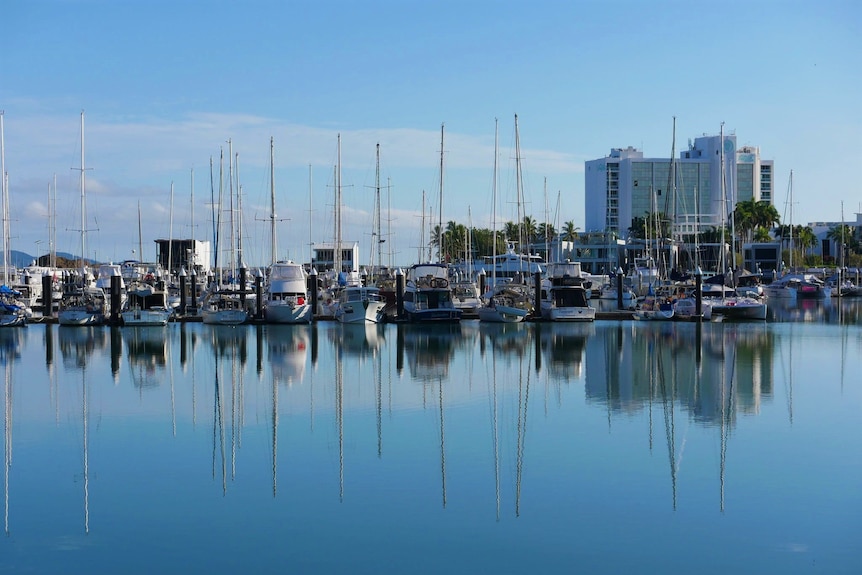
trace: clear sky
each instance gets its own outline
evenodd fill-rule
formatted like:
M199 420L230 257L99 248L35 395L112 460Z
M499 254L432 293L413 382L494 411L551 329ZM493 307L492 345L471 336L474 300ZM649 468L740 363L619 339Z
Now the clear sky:
M759 145L762 157L776 162L775 204L783 216L790 170L794 171L794 223L840 220L842 200L847 221L862 209L862 145L862 3L857 0L598 1L418 0L249 1L11 0L3 6L0 37L0 109L5 111L5 156L9 182L12 249L45 254L49 236L49 187L57 175L57 251L80 253L80 112L84 110L88 255L107 261L138 257L138 203L141 207L144 259L155 259L155 238L212 238L210 158L214 161L217 194L219 153L231 139L242 187L244 250L251 266L269 261L269 141L275 139L275 182L280 256L307 261L309 243L333 241L333 180L338 133L342 139L343 238L360 241L363 263L370 255L375 190L375 144L379 143L383 191L384 225L397 265L417 260L423 197L436 225L440 193L440 135L445 123L442 218L491 228L495 118L499 119L498 221L515 220L514 114L518 114L526 213L540 222L584 224L584 161L603 157L614 147L637 146L649 157L670 157L673 116L677 117L677 151L701 134L736 133L739 145Z

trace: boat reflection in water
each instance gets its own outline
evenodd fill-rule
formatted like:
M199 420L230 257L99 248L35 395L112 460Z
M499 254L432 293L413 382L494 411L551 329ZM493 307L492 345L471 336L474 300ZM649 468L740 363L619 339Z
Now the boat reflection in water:
M66 326L60 326L57 330L59 345L64 368L69 369L81 368L87 366L88 362L96 361L108 344L110 330L96 326L83 326L72 329Z
M115 331L122 335L127 351L132 383L138 388L157 387L162 383L168 363L168 346L167 333L164 327L148 327L142 326Z
M289 385L302 382L305 375L308 351L310 344L310 332L313 328L306 324L282 324L266 326L265 336L268 361L275 381Z
M854 537L846 532L848 501L855 502L859 479L846 466L862 454L857 443L840 439L858 436L861 424L851 408L862 394L854 368L862 340L860 326L757 323L598 322L592 323L412 325L352 326L329 322L307 325L225 327L190 323L168 326L163 343L121 328L119 381L111 381L105 347L115 348L111 329L36 326L0 334L0 360L14 364L5 386L10 538L0 538L0 568L25 563L39 573L62 570L69 553L55 548L87 530L91 487L96 537L75 551L86 564L102 557L120 565L130 550L122 543L146 531L148 547L171 549L179 529L190 533L182 543L191 560L217 570L219 542L196 530L201 517L213 519L242 561L271 571L285 556L257 543L271 537L291 541L305 568L332 547L331 563L311 571L343 571L372 560L374 542L382 540L399 551L387 556L387 570L408 571L420 552L429 573L447 570L440 553L497 571L512 571L514 555L529 554L517 568L562 571L596 552L602 556L587 565L589 572L611 572L646 560L646 572L675 571L655 554L690 564L714 552L715 541L755 541L731 545L767 572L772 562L800 572L812 558L774 552L757 537L767 530L785 538L784 523L842 565L858 556ZM516 545L501 560L495 554L503 531L546 546ZM176 436L163 432L167 416L176 391ZM145 556L148 570L171 571L168 559ZM732 553L726 555L732 572L750 567ZM689 530L698 532L680 551L679 536ZM567 556L557 562L545 552L553 545ZM64 360L54 362L47 348L58 345ZM11 432L15 432L16 461L11 466ZM139 383L137 370L160 384ZM598 563L620 555L620 565ZM51 369L31 368L44 359Z
M404 357L406 357L412 379L424 382L436 382L442 379L448 379L450 366L455 355L456 346L461 335L461 326L458 322L453 324L401 324L397 326L398 365L399 373L403 366Z
M537 357L540 361L543 357L550 379L557 381L567 382L582 376L584 354L588 339L595 334L596 328L594 323L562 323L558 325L535 324L536 336L541 353Z
M353 355L361 357L368 357L377 354L385 343L385 325L377 323L339 323L339 327L334 327L327 331L327 337L334 348L347 355Z

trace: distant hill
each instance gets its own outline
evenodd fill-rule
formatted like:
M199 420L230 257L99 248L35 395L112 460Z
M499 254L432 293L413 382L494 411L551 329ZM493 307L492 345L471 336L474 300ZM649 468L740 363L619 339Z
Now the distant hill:
M31 265L37 259L37 257L17 250L12 250L10 263L19 269ZM70 253L62 252L57 252L57 261L58 267L75 267L78 258ZM42 255L38 264L47 265L48 255ZM94 262L91 260L87 260L91 266ZM3 255L0 255L1 260Z

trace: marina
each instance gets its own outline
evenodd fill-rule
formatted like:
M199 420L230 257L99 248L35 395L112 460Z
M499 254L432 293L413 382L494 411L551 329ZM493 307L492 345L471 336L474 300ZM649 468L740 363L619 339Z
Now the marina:
M685 571L694 562L703 573L857 573L862 450L857 442L862 391L857 369L862 350L862 301L849 299L831 306L817 301L787 302L767 323L600 321L585 323L539 323L349 324L332 321L295 325L215 325L175 322L163 327L71 327L50 324L0 330L0 360L4 374L4 537L0 543L0 572L206 571L456 572L584 569L592 573ZM129 544L145 538L147 553L129 552Z

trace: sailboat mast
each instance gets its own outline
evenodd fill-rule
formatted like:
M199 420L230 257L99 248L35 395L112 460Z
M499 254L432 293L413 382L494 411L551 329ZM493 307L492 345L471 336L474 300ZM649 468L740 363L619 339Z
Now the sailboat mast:
M143 256L142 241L142 235L141 214L141 210L140 201L138 201L138 220L139 242L138 250L139 256L139 261L143 262L144 260Z
M81 167L80 169L81 175L80 179L81 183L81 258L82 277L84 275L83 271L85 267L86 247L86 212L85 189L85 175L84 152L84 113L82 110L81 115Z
M518 247L521 253L524 253L524 225L522 210L522 193L523 195L522 180L521 161L519 135L518 117L516 113L514 117L515 127L515 150L516 172L516 198L517 212L518 234Z
M233 164L232 139L227 140L229 147L228 159L229 163L228 177L229 183L229 203L230 211L229 215L230 231L230 241L229 246L231 256L229 260L230 269L232 278L235 277L235 262L233 256L236 244L234 214L234 197Z
M271 249L271 264L276 263L278 251L277 240L276 215L275 198L274 173L274 138L271 136L270 149L270 196L271 211L270 215Z
M313 221L313 169L311 164L309 164L309 219L308 226L309 224L309 256L308 260L311 264L313 256L313 237L312 233Z
M425 218L426 214L425 199L426 201L425 193L425 189L422 192L422 213L420 223L420 239L421 237L419 248L418 261L422 263L425 250Z
M8 283L8 250L7 239L9 235L7 227L8 225L8 200L7 187L8 181L6 176L5 157L4 111L0 111L0 195L2 195L3 209L2 215L3 219L3 281L4 285Z
M243 230L242 207L242 187L239 182L239 175L238 156L238 152L235 156L235 169L234 173L235 181L235 188L237 191L237 252L236 265L237 269L244 267L243 258Z
M191 250L189 266L190 270L194 270L196 260L195 233L194 204L194 168L191 168L190 173L190 205L191 227Z
M497 196L498 157L498 119L495 117L495 133L494 160L493 164L494 168L492 180L492 286L496 289L497 249L497 222L496 218Z
M56 172L53 176L53 196L49 197L49 243L50 253L49 264L51 268L56 268L56 202L57 180Z
M790 214L789 223L789 240L790 252L789 256L790 268L793 268L794 243L793 240L793 170L790 171L789 190L789 216Z
M440 186L438 212L438 251L439 261L443 261L444 257L443 242L443 211L442 207L443 203L444 177L444 128L445 124L441 124L441 139L440 162Z
M169 235L167 269L166 267L168 283L170 283L172 268L172 257L173 237L172 233L173 219L173 211L174 189L174 183L172 180L170 191L169 220Z
M377 248L377 265L382 266L382 245L383 241L381 235L381 198L380 175L380 145L378 141L376 145L376 189L375 212L374 216L375 220L375 228ZM372 275L374 272L374 267L372 261Z
M391 224L392 220L391 215L391 178L387 178L387 231L388 247L387 251L388 255L388 266L391 271L393 263L393 238L391 230Z
M337 162L335 172L335 211L336 237L334 253L334 270L336 274L340 273L342 270L341 246L342 242L341 216L342 218L341 209L341 139L340 132L337 136Z

